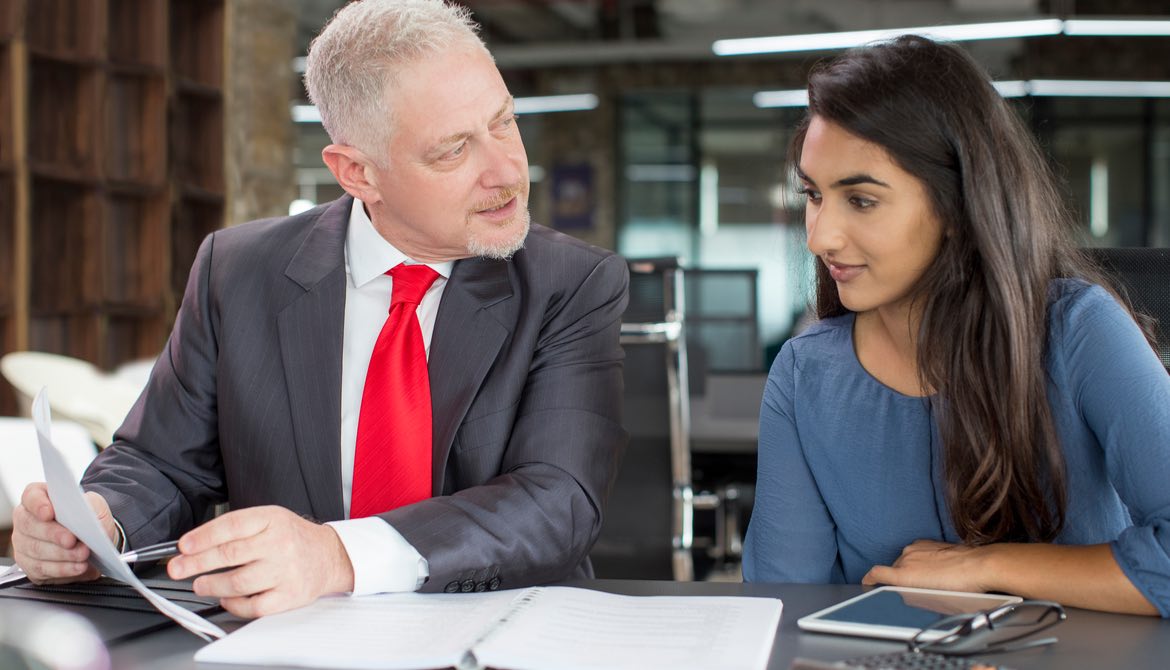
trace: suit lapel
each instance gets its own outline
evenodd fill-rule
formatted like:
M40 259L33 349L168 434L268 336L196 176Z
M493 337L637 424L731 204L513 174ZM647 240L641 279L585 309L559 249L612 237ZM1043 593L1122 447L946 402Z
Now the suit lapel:
M456 263L444 292L434 328L429 356L429 378L431 387L433 426L432 485L435 496L441 494L447 460L455 434L503 343L510 333L514 317L508 307L513 291L507 262L474 258L462 260Z
M286 268L286 275L305 290L278 314L278 324L282 357L292 417L295 445L314 518L322 520L343 519L344 511L341 493L340 452L340 418L341 372L345 295L344 242L352 198L345 196L326 209Z

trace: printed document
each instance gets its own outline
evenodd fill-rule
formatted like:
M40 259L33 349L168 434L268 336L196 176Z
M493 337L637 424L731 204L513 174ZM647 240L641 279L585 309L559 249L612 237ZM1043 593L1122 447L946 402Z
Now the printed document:
M46 390L42 389L34 399L32 410L49 495L58 521L80 539L91 551L90 561L106 575L130 585L160 611L188 630L206 640L224 637L225 631L201 616L169 601L146 587L120 557L117 549L101 527L96 515L86 501L80 488L59 450L52 444L50 430L50 412Z

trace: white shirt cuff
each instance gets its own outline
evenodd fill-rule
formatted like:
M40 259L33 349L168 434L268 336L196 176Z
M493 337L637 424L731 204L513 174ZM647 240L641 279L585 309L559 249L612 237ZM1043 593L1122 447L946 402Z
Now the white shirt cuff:
M365 518L327 522L337 533L350 558L354 575L353 595L366 595L376 593L417 591L429 576L429 567L425 558L392 526L377 516Z

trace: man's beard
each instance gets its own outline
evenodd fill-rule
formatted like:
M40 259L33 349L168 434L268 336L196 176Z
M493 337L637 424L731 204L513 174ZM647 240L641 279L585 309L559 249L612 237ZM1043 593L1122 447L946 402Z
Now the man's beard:
M496 231L479 232L473 230L470 234L467 246L470 254L476 257L499 260L509 260L515 252L522 248L530 227L530 213L526 205L521 211L517 211L516 216L519 220L505 224L510 233L507 237L500 239L488 239L494 237L488 234Z
M527 183L520 183L504 189L490 201L477 204L468 215L469 223L469 238L467 244L468 251L472 256L500 260L509 260L514 253L522 248L530 227L530 212L525 201L523 206L518 199L520 195L527 195ZM486 230L480 230L470 224L471 217L477 212L502 206L516 197L517 210L512 219L504 223ZM500 229L506 229L506 237L499 238Z

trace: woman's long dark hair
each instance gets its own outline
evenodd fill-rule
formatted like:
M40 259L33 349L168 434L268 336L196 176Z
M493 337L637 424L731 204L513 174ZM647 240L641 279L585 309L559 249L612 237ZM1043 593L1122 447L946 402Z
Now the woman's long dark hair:
M962 48L908 35L891 42L852 50L813 71L809 81L809 111L792 144L793 165L797 165L809 121L815 115L885 149L899 166L923 182L944 232L941 249L914 289L915 305L921 316L916 357L921 383L938 393L934 405L943 446L946 496L957 533L969 545L1008 541L1052 541L1063 528L1067 506L1065 464L1047 397L1048 288L1055 277L1077 277L1110 286L1074 243L1075 223L1047 162L1034 139L990 83L988 75ZM822 318L847 312L824 265L817 263L817 313Z

